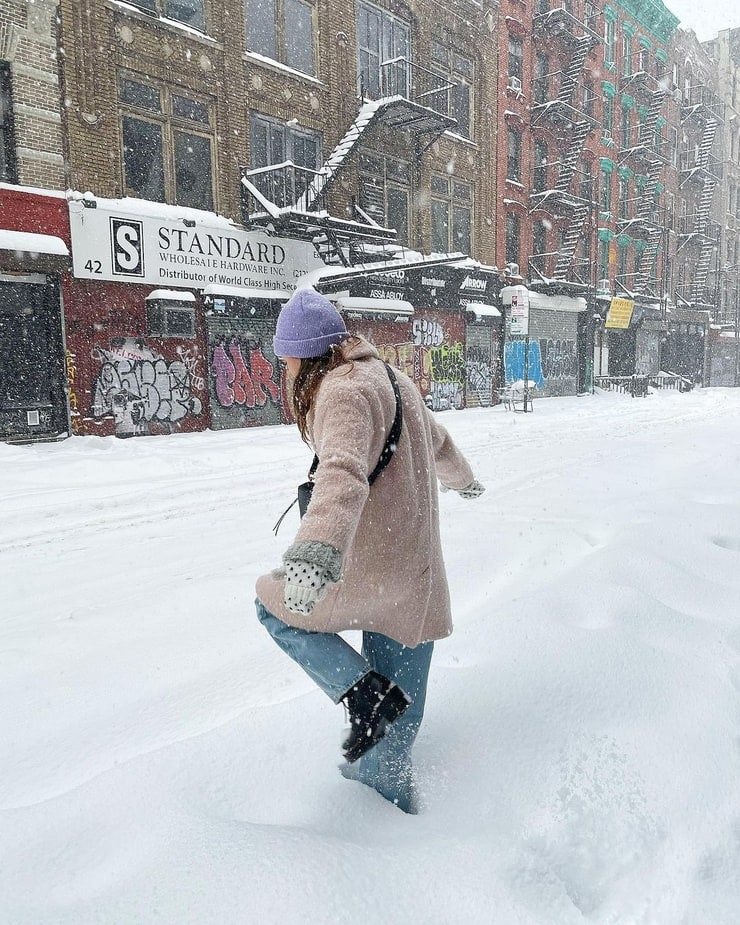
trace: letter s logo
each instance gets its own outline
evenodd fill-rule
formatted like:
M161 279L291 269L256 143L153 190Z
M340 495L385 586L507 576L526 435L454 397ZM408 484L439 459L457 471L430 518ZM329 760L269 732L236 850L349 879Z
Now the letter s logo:
M126 220L111 218L111 230L112 264L114 273L128 276L144 277L143 231L143 223L135 220Z

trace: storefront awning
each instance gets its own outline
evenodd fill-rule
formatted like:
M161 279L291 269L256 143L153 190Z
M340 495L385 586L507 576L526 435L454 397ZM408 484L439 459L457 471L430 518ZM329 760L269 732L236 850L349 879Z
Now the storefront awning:
M586 299L580 296L575 297L559 294L551 295L530 289L528 289L529 309L571 312L581 312L587 310L587 304ZM509 286L502 289L501 294L503 304L507 306L512 304L512 296L520 287Z
M244 299L265 299L282 301L289 299L293 295L293 291L278 289L270 289L238 287L213 283L206 286L203 290L204 297L209 296L214 297L226 297Z
M336 307L341 311L402 316L408 317L413 314L413 306L410 302L403 300L356 297L342 296L336 300Z
M474 313L477 318L490 317L501 317L501 311L495 306L488 304L471 302L466 305L467 310Z
M69 251L64 241L57 236L0 229L0 265L10 270L34 270L44 272L51 272L68 268L70 261Z
M163 289L152 290L146 297L146 300L174 301L183 302L195 302L195 295L189 291L183 291Z

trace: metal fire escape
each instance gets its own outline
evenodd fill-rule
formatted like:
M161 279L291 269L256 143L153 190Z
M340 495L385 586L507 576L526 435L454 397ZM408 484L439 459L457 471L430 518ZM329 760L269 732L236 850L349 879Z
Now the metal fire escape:
M567 63L561 71L534 78L531 126L547 128L556 138L560 150L557 180L554 187L533 192L530 197L530 212L547 211L558 221L567 221L555 259L551 278L561 281L572 280L576 251L583 234L586 220L592 208L592 201L583 197L582 180L578 176L578 166L587 137L597 123L587 111L593 102L586 96L581 81L586 60L591 51L602 40L588 25L563 7L537 14L533 19L534 37L551 47L556 40L560 46L560 52ZM542 275L534 263L530 262L533 270ZM550 86L558 90L551 93Z
M644 118L639 127L636 144L622 148L620 162L624 164L630 162L642 180L639 197L635 200L631 216L621 218L617 225L617 233L628 233L644 242L633 285L629 288L634 294L657 297L659 288L656 271L656 260L665 232L665 220L656 200L656 193L663 168L669 161L668 143L659 130L658 121L664 101L668 94L667 88L646 71L639 70L622 77L620 83L623 90L628 90L647 107Z
M695 306L711 306L712 300L707 284L713 255L719 241L720 226L710 218L713 198L717 184L722 176L722 162L711 153L724 119L724 104L710 88L703 86L694 86L686 91L681 111L681 124L688 130L694 129L697 133L697 140L693 151L683 151L680 161L681 176L680 187L694 186L696 207L694 213L684 217L680 228L679 247L693 247L698 249L692 280L682 297Z
M327 206L328 195L335 182L372 135L380 130L393 133L407 132L414 145L417 159L442 133L458 124L449 114L449 92L454 86L438 75L399 56L381 64L380 99L369 99L361 92L359 110L352 124L321 167L317 170L300 167L289 161L242 172L243 209L246 223L253 226L262 226L282 235L310 239L325 263L347 266L369 259L364 246L391 243L397 238L395 229L382 227L356 204L352 220L333 218Z

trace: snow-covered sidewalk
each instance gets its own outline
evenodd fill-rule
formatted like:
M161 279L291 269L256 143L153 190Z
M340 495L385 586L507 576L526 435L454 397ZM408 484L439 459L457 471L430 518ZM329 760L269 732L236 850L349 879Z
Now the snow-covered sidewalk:
M539 401L527 416L496 409L444 413L443 419L490 490L475 502L442 495L443 536L456 618L456 633L437 646L426 720L415 752L426 810L410 818L337 771L342 716L276 648L254 619L253 586L257 574L276 565L298 521L294 510L275 539L270 531L311 461L294 428L278 427L133 440L74 438L57 445L0 448L0 922L4 925L340 925L572 925L737 925L740 912L740 389L632 398L610 395Z

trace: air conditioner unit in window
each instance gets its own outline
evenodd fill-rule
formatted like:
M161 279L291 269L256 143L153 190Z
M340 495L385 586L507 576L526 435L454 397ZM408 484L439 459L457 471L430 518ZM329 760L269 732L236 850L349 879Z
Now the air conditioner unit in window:
M610 281L607 277L598 281L597 289L602 292L611 292L611 287Z
M508 78L508 88L517 92L521 92L522 88L522 84L521 79L515 76L511 75Z
M511 276L519 276L519 264L517 263L511 262L506 264L506 273Z
M602 139L611 140L612 138L612 134L611 130L607 129L602 129L601 135Z

